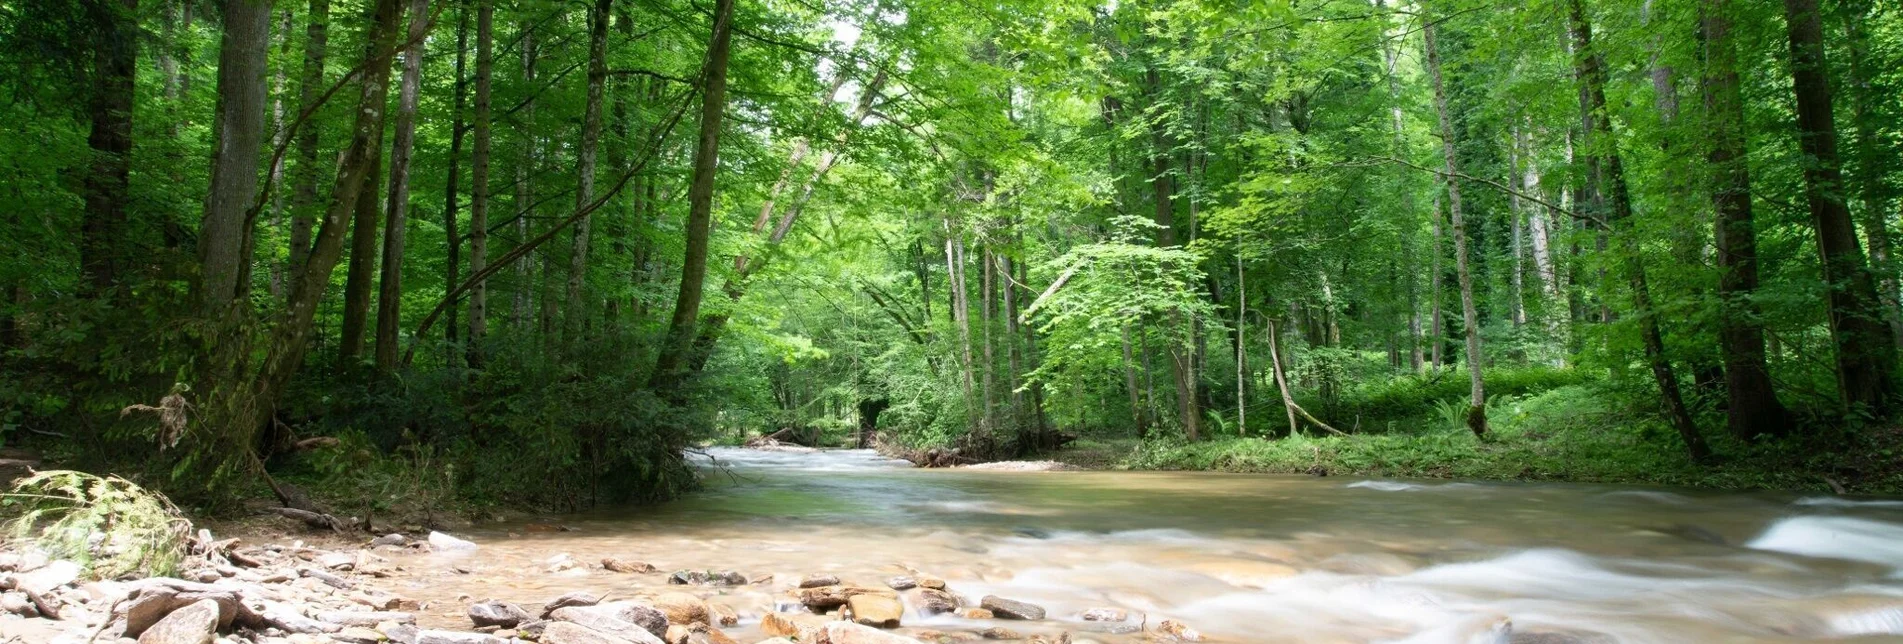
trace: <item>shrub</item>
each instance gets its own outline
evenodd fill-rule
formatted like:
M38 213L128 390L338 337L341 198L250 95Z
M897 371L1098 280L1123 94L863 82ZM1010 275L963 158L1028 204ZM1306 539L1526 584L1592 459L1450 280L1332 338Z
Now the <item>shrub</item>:
M83 565L94 577L109 579L132 575L169 575L176 570L185 553L190 524L166 498L116 476L101 477L76 471L57 470L41 472L18 482L4 498L5 505L22 511L8 526L13 539L29 540L55 558L67 559Z

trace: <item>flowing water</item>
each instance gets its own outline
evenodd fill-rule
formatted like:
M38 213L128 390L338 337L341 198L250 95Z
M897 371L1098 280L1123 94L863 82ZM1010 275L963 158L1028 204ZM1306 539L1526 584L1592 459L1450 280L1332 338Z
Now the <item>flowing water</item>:
M428 600L491 596L532 605L573 589L622 596L663 589L665 574L622 575L581 567L552 573L564 558L592 564L606 556L650 562L663 570L734 570L769 582L726 590L713 599L737 608L744 622L731 632L746 642L793 579L820 572L874 587L892 575L921 573L940 577L971 602L988 593L1038 604L1049 610L1044 622L1007 624L1025 634L1065 630L1106 644L1145 641L1075 619L1085 608L1120 608L1153 626L1166 617L1186 623L1216 642L1780 642L1828 640L1903 641L1903 500L1870 500L1547 484L1425 482L1195 473L917 470L862 450L798 453L715 448L708 454L727 470L709 473L709 489L668 505L564 518L572 532L528 532L526 525L472 531L475 553L426 555L406 563L411 593ZM975 630L998 623L907 614L906 626L946 631Z

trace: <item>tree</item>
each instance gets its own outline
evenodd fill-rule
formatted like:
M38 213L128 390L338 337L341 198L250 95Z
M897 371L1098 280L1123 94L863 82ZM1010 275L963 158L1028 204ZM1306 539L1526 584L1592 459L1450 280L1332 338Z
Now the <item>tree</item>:
M218 103L214 118L214 149L211 187L200 229L197 251L200 263L199 292L202 309L207 316L218 314L248 289L243 279L248 273L252 208L258 188L258 164L265 131L266 69L272 8L270 0L224 0L223 24L218 73Z
M1829 326L1835 348L1837 378L1843 404L1880 414L1889 409L1894 393L1893 374L1896 346L1883 321L1880 305L1845 198L1845 188L1839 160L1831 89L1818 0L1784 0L1797 117L1797 137L1805 158L1804 170L1805 192L1816 233L1823 278L1828 288Z
M138 38L136 22L137 0L84 0L83 13L93 32L91 89L86 100L90 131L86 142L93 156L84 176L83 198L85 203L80 242L80 268L86 284L94 293L105 293L114 287L130 267L131 259L127 210Z
M493 36L494 0L477 0L477 50L474 131L475 137L471 171L470 269L472 276L487 268L488 215L490 207L489 175L491 160L492 132L492 94L494 67ZM485 280L478 280L471 288L469 300L468 360L473 367L482 364L482 342L487 330L487 289Z
M681 273L682 277L669 327L648 384L648 389L663 393L665 398L678 403L684 395L687 360L692 350L707 271L708 247L721 129L725 108L727 65L729 61L734 0L716 0L712 29L701 79L702 88L699 133L693 159L693 170L688 194L689 210L685 228L686 244Z
M1422 29L1428 69L1434 91L1434 99L1441 135L1450 232L1454 242L1458 286L1461 294L1467 365L1470 378L1470 398L1467 419L1468 428L1478 437L1487 433L1487 424L1483 370L1484 364L1469 253L1466 223L1463 217L1455 134L1450 116L1442 75L1440 56L1435 40L1436 26L1432 15L1426 15Z
M380 370L392 370L397 363L402 291L402 274L410 185L410 170L416 126L415 121L422 74L423 40L431 26L428 11L429 0L409 0L408 48L404 53L404 65L399 94L399 106L395 121L389 173L377 314L375 363Z
M1754 299L1759 282L1758 254L1744 131L1745 117L1738 76L1732 22L1735 11L1733 0L1704 0L1701 23L1704 39L1703 99L1708 133L1707 161L1711 169L1709 194L1716 214L1715 237L1720 274L1718 292L1722 302L1720 340L1724 356L1727 427L1733 435L1747 440L1762 435L1779 435L1786 431L1790 416L1779 400L1766 364L1764 331Z

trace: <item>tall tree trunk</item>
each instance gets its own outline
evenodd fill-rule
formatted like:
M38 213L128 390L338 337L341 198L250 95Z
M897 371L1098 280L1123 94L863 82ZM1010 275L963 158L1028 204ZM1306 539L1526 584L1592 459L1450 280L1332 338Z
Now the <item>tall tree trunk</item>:
M89 132L87 142L92 155L83 183L84 210L79 248L81 274L87 287L94 293L105 293L124 277L133 260L129 249L127 208L138 35L137 0L84 0L84 11L95 32L92 46L94 73L88 104Z
M272 327L257 378L227 383L233 388L222 408L232 411L233 421L212 423L227 430L231 460L252 449L251 440L275 411L278 398L299 367L308 348L316 311L342 253L345 233L361 192L375 193L372 168L377 162L390 77L390 53L397 44L398 0L376 0L368 36L360 92L351 141L345 149L330 200L307 262L294 276L287 304L280 320Z
M409 173L415 133L415 116L420 90L424 35L429 31L428 0L410 0L408 42L413 44L403 53L404 62L390 163L376 326L375 365L386 371L396 368L402 289L401 284L409 193Z
M1139 437L1148 437L1149 433L1148 420L1137 375L1137 366L1130 336L1129 324L1125 323L1121 329L1122 365L1126 390L1131 409L1133 423Z
M1467 365L1470 373L1471 395L1467 419L1468 428L1477 436L1485 435L1487 428L1483 374L1484 360L1482 355L1466 232L1459 185L1455 132L1452 125L1435 37L1435 25L1431 15L1424 17L1423 30L1428 70L1433 84L1435 105L1438 116L1445 170L1449 217L1455 249L1457 280L1461 296Z
M459 232L458 217L460 207L461 161L465 129L465 111L467 92L465 76L469 27L469 13L466 1L458 4L458 20L453 89L453 111L443 216L446 246L445 277L445 289L450 289L460 282L462 236ZM454 366L457 362L459 325L456 307L452 304L447 312L444 335L448 349L445 359L447 365Z
M378 194L383 167L382 151L383 133L380 123L370 151L370 168L364 178L365 184L357 193L352 225L349 263L347 269L337 368L341 371L353 368L360 362L368 323L377 264L378 244L377 226L380 212Z
M258 186L258 164L265 128L266 77L271 13L271 0L225 0L218 77L218 96L213 125L214 136L210 191L201 225L197 249L200 268L198 291L201 312L208 316L219 313L246 290L240 279L249 258L243 255L251 236L246 215L256 198Z
M606 57L606 41L613 0L596 0L589 17L590 38L587 85L580 145L577 151L577 209L581 209L594 200L595 174L603 116L603 104L607 74ZM574 225L566 288L567 309L565 326L571 336L580 332L587 315L583 294L590 243L591 216L584 216Z
M537 169L539 143L535 134L536 102L534 95L524 101L523 110L522 147L516 167L512 207L515 211L514 230L517 240L528 240L529 222L534 210L534 192L533 179ZM520 331L529 328L532 259L527 254L515 261L513 268L514 278L511 307L511 324ZM521 28L520 46L524 82L532 86L537 75L538 47L533 23L525 21Z
M487 251L490 203L490 172L493 137L492 93L494 66L493 36L494 0L477 0L477 43L471 167L470 236L469 272L473 275L488 267ZM466 358L472 367L480 367L484 361L483 347L487 326L487 283L483 280L471 285L468 303L469 313ZM525 207L518 196L517 210ZM519 222L527 214L523 212L517 214ZM519 192L527 187L518 187Z
M1871 270L1876 274L1878 297L1895 343L1903 346L1903 312L1896 269L1893 263L1883 178L1887 167L1884 157L1887 139L1878 131L1881 126L1873 101L1882 99L1874 95L1868 59L1869 45L1863 22L1869 17L1870 2L1846 2L1839 5L1848 43L1850 92L1858 162L1857 192L1862 208L1862 225L1869 244Z
M1703 0L1702 17L1705 68L1702 82L1706 114L1707 159L1711 168L1710 196L1716 216L1715 237L1720 271L1718 289L1722 307L1720 336L1727 396L1727 427L1734 436L1749 440L1761 435L1782 435L1789 427L1789 413L1780 402L1767 370L1764 331L1753 299L1759 278L1744 126L1745 117L1732 32L1733 0Z
M715 0L715 13L702 78L703 87L699 134L694 156L692 177L688 193L689 211L684 232L686 239L681 281L668 331L647 387L663 394L663 399L679 404L685 394L684 369L693 346L707 272L708 251L721 125L724 116L727 72L734 0Z
M1175 143L1160 115L1153 115L1150 121L1152 174L1151 180L1158 247L1174 247L1178 244L1173 205L1175 189L1171 171ZM1165 336L1175 338L1168 342L1171 373L1177 396L1178 415L1186 436L1191 440L1196 440L1200 432L1200 413L1191 380L1194 376L1191 356L1193 341L1185 342L1172 333ZM1161 100L1162 89L1159 71L1152 65L1146 72L1146 80L1152 100ZM1189 323L1176 316L1168 323L1172 329L1183 327Z
M1525 268L1524 264L1525 250L1523 241L1525 237L1523 223L1532 207L1515 194L1510 197L1510 227L1511 277L1510 316L1515 329L1523 327L1528 322L1525 306L1526 296L1524 285ZM1509 183L1518 191L1527 193L1527 186L1523 184L1522 158L1526 151L1523 133L1516 127L1512 131L1509 149Z
M988 240L980 239L981 278L980 291L981 300L979 325L981 333L983 358L980 403L982 424L989 429L995 427L995 398L994 383L996 367L994 338L996 281L994 265L995 258ZM989 233L980 233L987 237Z
M285 64L273 68L271 88L272 104L271 109L272 125L271 150L285 147L289 114L286 105L288 75ZM280 11L279 26L274 34L278 41L280 59L289 60L291 55L293 12L288 8ZM285 218L286 199L283 190L274 190L271 195L271 228L281 233L285 228ZM283 297L283 265L273 261L268 267L269 291L274 299ZM274 160L270 168L266 185L282 185L284 158L274 155ZM253 256L252 245L248 244L242 255L248 258ZM255 245L255 234L248 237Z
M287 272L293 276L302 273L312 245L311 236L319 212L318 183L323 170L318 161L320 137L319 128L306 126L299 131L295 142L297 163L293 175L290 234ZM314 110L326 89L324 69L326 62L330 0L309 0L305 41L300 79L298 109L301 114Z
M1664 350L1661 328L1652 302L1640 247L1633 231L1619 229L1631 225L1632 208L1627 184L1610 121L1605 92L1606 74L1602 62L1593 47L1591 29L1581 0L1571 0L1571 16L1576 72L1587 97L1583 119L1587 148L1593 151L1588 166L1593 179L1591 202L1606 221L1609 232L1622 238L1622 261L1632 293L1634 313L1639 323L1645 354L1669 417L1694 460L1709 459L1710 452L1687 409L1672 365Z
M1807 158L1804 169L1807 198L1816 231L1823 276L1829 293L1829 322L1835 349L1838 381L1844 406L1862 407L1879 416L1888 411L1895 391L1891 373L1895 364L1895 341L1884 324L1879 301L1844 196L1844 185L1839 161L1828 68L1817 0L1785 0L1800 147Z
M962 393L968 412L976 396L976 388L969 317L968 292L969 288L966 278L963 232L962 226L954 225L952 218L948 216L944 221L946 236L945 254L948 271L948 288L951 300L948 306L948 313L954 326L958 330ZM968 425L978 421L968 413Z
M1007 417L1016 428L1020 437L1025 436L1030 424L1025 422L1022 396L1019 390L1019 381L1022 374L1023 359L1020 338L1018 282L1015 278L1014 265L1018 263L1007 255L1001 255L1000 262L1005 329L1003 338L1006 345L1007 365L1005 386L1008 393L1008 410ZM1039 447L1045 447L1042 432L1035 432ZM1022 243L1015 243L1014 248L1022 248Z
M1433 199L1431 211L1432 218L1431 233L1433 248L1430 263L1430 307L1428 336L1430 341L1430 363L1436 370L1446 364L1444 353L1446 343L1445 334L1445 315L1442 305L1444 294L1444 276L1443 259L1445 252L1443 221L1440 197L1437 193Z

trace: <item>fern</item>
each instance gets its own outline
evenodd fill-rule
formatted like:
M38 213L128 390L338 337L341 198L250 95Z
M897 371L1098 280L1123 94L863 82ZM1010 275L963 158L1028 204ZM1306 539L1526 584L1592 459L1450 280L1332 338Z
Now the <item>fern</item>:
M96 578L109 579L132 575L167 575L175 573L185 553L190 524L166 498L116 476L103 477L74 471L52 469L19 481L0 503L21 513L7 525L12 539L31 542L53 557L71 560L85 567Z

